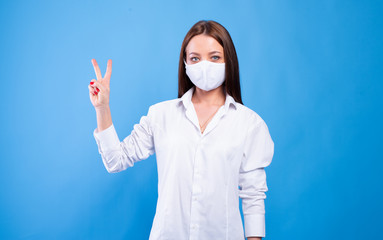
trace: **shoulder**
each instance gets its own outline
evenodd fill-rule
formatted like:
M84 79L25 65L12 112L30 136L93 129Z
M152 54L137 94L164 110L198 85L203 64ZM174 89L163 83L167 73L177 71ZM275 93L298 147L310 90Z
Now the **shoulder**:
M181 100L178 98L174 99L172 99L159 102L152 105L149 107L152 108L154 110L158 110L169 109L169 107L177 107Z
M154 104L149 107L149 112L151 112L154 114L158 114L174 110L179 107L179 105L181 102L182 101L178 98L175 99L165 100Z
M236 103L238 113L241 117L247 121L249 125L255 126L264 125L262 124L266 125L265 121L262 118L259 114L252 109L246 106L239 103Z
M237 104L238 108L239 109L236 109L241 111L244 117L247 117L247 128L246 141L249 142L257 141L261 143L263 143L268 147L266 148L271 150L271 158L272 156L274 147L274 143L272 138L271 137L269 129L266 123L258 113L248 107L245 106L241 104Z

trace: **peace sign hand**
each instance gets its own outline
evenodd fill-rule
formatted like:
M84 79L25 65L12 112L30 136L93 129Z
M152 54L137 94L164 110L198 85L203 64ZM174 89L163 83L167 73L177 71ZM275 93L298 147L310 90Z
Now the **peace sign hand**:
M103 78L102 77L101 72L96 60L92 58L92 63L94 68L97 79L98 80L92 79L92 80L88 86L89 90L89 94L91 102L96 109L99 108L107 107L109 106L110 84L110 79L112 71L112 60L109 59L107 63L107 67L106 72Z

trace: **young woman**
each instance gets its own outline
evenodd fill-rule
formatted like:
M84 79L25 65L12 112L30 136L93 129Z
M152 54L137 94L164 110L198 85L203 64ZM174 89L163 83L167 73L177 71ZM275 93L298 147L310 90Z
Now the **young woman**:
M109 85L112 69L112 61L108 61L106 74L103 78L96 61L91 59L98 79L90 81L89 90L90 100L95 108L97 116L97 127L93 133L105 167L111 173L119 172L133 166L135 162L145 159L156 152L158 175L158 198L156 211L149 240L166 239L182 240L191 239L207 240L214 239L254 239L260 239L265 236L265 213L264 200L267 189L265 168L271 163L274 151L274 144L271 138L266 124L257 113L242 104L240 86L238 61L234 45L228 32L222 25L213 21L200 21L191 28L184 39L180 52L178 86L178 98L151 105L146 116L142 116L139 123L135 125L130 135L120 142L112 122L109 104ZM239 207L239 196L242 200L245 230L243 228Z

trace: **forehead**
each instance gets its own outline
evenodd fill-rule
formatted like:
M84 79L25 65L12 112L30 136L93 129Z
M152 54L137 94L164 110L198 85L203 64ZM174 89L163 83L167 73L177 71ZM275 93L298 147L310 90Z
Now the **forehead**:
M201 53L206 53L214 51L218 51L222 53L223 53L223 48L219 43L219 42L212 37L207 35L201 34L193 37L189 42L186 48L186 53L194 52Z

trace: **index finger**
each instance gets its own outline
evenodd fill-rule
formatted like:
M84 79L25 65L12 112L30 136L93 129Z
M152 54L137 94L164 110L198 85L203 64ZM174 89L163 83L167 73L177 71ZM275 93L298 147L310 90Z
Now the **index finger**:
M93 59L91 60L93 65L94 69L97 79L97 80L101 80L102 78L101 72L97 62L95 59Z
M104 76L104 78L108 80L109 81L111 76L112 70L112 61L110 58L107 63L107 67L106 72Z

